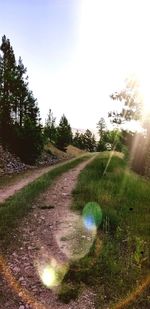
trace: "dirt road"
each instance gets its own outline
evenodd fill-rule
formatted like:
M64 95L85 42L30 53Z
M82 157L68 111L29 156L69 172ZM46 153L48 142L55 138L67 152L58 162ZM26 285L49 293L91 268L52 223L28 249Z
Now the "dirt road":
M7 264L2 258L3 278L1 288L0 308L7 309L13 308L14 309L57 309L94 309L94 293L91 289L83 291L77 300L73 300L68 304L62 303L58 298L58 293L61 282L55 288L55 275L56 269L60 269L62 274L68 271L70 262L73 258L81 258L89 249L92 244L93 239L93 235L88 235L80 222L82 222L80 215L75 213L70 210L70 206L72 202L72 197L71 193L76 184L77 178L81 171L94 157L86 161L81 163L76 167L60 176L48 190L38 198L33 207L32 211L22 222L17 236L21 237L20 242L20 246L10 251L7 257Z
M39 177L48 172L56 167L62 166L62 165L66 164L66 161L51 166L45 167L40 168L31 170L23 173L24 174L18 175L17 175L18 177L13 181L12 181L1 188L0 189L0 203L6 202L5 201L5 200L12 196L18 191L20 190L27 185L35 180ZM76 159L70 159L72 160L68 160L67 162L70 162Z

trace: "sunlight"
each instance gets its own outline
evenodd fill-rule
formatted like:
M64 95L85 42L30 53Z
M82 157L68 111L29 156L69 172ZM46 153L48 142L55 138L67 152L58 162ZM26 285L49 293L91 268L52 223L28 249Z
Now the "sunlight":
M68 266L67 262L66 264L59 263L55 258L50 258L48 251L46 253L46 249L45 247L45 251L41 251L38 258L35 262L35 266L38 272L40 278L42 282L47 288L51 288L52 289L60 285L64 277L64 276L68 270Z
M85 128L89 126L95 128L100 115L106 116L108 111L112 110L114 103L108 96L122 86L124 80L128 75L133 73L142 78L150 70L150 65L149 61L150 49L148 42L150 24L149 15L149 1L109 0L102 1L98 0L81 0L77 14L78 18L76 34L76 42L70 56L65 63L54 71L46 73L45 83L41 86L41 80L37 81L37 76L35 76L35 82L38 86L39 97L41 101L47 102L51 102L55 114L60 117L62 113L66 113L73 127ZM41 106L42 115L45 113L46 103ZM86 117L82 117L85 112L86 107ZM49 83L51 86L51 91L49 91Z
M51 287L55 285L56 276L55 271L52 267L48 266L46 266L43 270L41 277L41 279L44 285L48 287Z
M146 74L148 72L145 72L145 76L142 78L140 83L141 85L141 93L143 97L143 115L144 117L147 116L147 115L150 111L150 96L149 81L149 76L150 75Z

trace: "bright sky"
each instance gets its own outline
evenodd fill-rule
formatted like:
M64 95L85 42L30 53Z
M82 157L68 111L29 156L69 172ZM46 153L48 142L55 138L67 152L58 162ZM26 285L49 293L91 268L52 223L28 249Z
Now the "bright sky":
M109 99L109 95L120 87L128 74L133 73L137 74L141 81L143 86L145 97L148 103L149 97L148 93L150 78L150 45L149 40L150 20L149 16L150 8L150 0L21 0L0 0L0 9L1 13L0 22L0 35L5 34L10 40L17 58L21 55L24 65L27 66L30 86L38 100L42 119L45 120L49 108L51 108L58 121L64 112L73 128L95 128L100 117L107 116L108 111L112 110L116 103Z

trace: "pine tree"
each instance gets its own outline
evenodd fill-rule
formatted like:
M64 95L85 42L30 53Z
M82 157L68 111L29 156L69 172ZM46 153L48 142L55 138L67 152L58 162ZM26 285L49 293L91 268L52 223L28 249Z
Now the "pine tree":
M23 161L24 162L28 164L34 164L36 160L40 155L43 148L43 138L40 124L38 127L29 117L26 117L24 120L24 125L22 129L21 127L20 144L19 155L20 157Z
M95 150L96 144L95 138L91 131L88 129L87 129L84 135L84 137L85 149L90 152L93 152Z
M58 148L64 151L66 151L67 146L72 142L72 132L71 127L66 117L64 116L66 115L63 115L60 120L59 126L57 128L56 140L56 144Z
M73 144L76 148L77 147L81 149L81 140L79 131L77 131L76 130L75 135L73 139Z
M19 57L17 68L17 78L16 83L17 87L16 87L17 105L17 114L16 121L19 125L21 128L23 125L23 120L26 115L27 106L28 96L28 76L25 75L27 71L27 70L24 66L21 57Z
M80 149L85 150L91 152L95 151L96 145L95 137L90 130L87 129L85 133L83 134L82 132L81 134L77 131L75 134L73 141L73 145L79 148Z
M100 137L101 139L103 135L107 128L106 125L105 119L102 117L101 117L97 125L98 131Z
M56 137L56 126L55 122L56 118L54 118L53 114L50 108L49 111L47 118L45 122L44 133L45 139L51 141L49 142L55 143Z
M4 35L2 38L2 43L0 47L1 54L0 55L0 140L3 145L21 157L25 162L30 163L34 163L34 162L40 153L43 146L42 135L41 130L39 110L37 103L37 101L34 97L32 92L28 88L28 78L26 74L27 69L23 65L21 58L20 57L17 65L14 53L9 40ZM28 154L24 155L24 151L26 152L28 148Z
M12 48L8 39L7 40L5 34L2 38L2 43L0 47L1 53L2 51L1 62L1 73L0 71L1 77L1 84L0 88L1 92L0 97L0 135L1 141L4 146L8 146L10 144L11 138L11 130L14 118L14 112L16 104L15 91L16 69L16 63L14 53Z

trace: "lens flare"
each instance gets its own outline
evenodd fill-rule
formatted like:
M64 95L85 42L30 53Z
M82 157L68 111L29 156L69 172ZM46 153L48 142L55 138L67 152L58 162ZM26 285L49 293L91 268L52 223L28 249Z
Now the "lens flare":
M92 230L96 228L95 223L93 216L89 215L87 215L87 216L83 218L83 220L84 224L87 229Z
M86 204L83 210L82 216L83 214L83 222L85 227L89 230L94 230L98 228L102 221L102 211L98 203L94 202L90 202Z
M43 263L42 259L41 261L36 262L36 267L38 271L39 276L43 284L48 288L52 288L56 287L60 285L68 269L68 265L59 263L53 258L50 260Z
M91 229L87 229L84 224L82 216L78 215L79 214L74 214L74 216L75 217L70 217L66 223L66 227L64 227L63 232L62 234L62 230L58 230L56 233L56 240L59 247L64 254L67 258L67 259L75 261L80 259L84 257L89 251L94 241L96 234L96 228Z
M56 278L56 274L54 269L52 267L48 266L46 266L43 270L41 277L43 284L48 287L51 287L55 285Z

